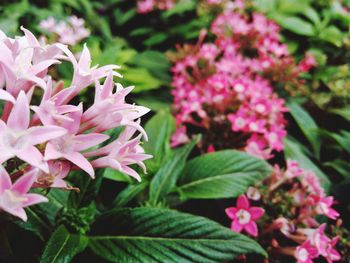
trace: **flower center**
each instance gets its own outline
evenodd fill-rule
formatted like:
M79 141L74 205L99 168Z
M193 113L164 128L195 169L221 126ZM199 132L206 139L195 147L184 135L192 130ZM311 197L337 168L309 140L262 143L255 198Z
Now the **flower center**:
M277 139L277 134L272 132L272 133L269 134L269 140L272 142L276 142L278 138Z
M246 223L250 222L251 216L249 212L245 210L241 209L236 213L236 215L240 224L248 224Z
M239 93L244 91L244 86L241 84L237 84L234 86L234 90Z
M242 118L237 118L235 123L238 128L243 128L245 125L245 120Z
M3 139L3 143L6 148L10 148L18 150L25 148L25 147L27 143L25 136L22 135L24 134L20 134L11 132L7 132L4 136Z
M306 261L308 258L308 253L306 249L304 248L300 249L300 250L298 254L298 258L302 261Z
M12 191L8 189L6 189L3 194L3 201L6 207L12 208L16 208L20 206L23 202L27 201L27 198L24 197L15 192Z
M261 104L258 104L256 107L257 112L262 113L264 113L266 109L265 105Z

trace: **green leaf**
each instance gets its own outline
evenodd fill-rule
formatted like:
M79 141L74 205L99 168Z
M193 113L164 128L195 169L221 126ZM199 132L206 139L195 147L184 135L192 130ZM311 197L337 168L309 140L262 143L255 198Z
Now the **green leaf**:
M177 190L180 194L182 198L195 198L199 199L204 198L230 198L235 197L243 193L251 185L271 174L272 170L268 163L263 160L253 157L243 152L232 150L226 150L213 153L209 153L198 157L189 161L185 167L184 171L179 183Z
M82 236L70 234L65 228L64 226L60 226L52 235L47 244L45 248L41 258L40 263L66 263L71 262L75 255L76 255L84 250L88 242L87 238Z
M175 123L173 118L169 111L165 110L160 110L157 114L148 121L145 126L145 130L150 140L144 144L145 153L146 152L154 156L155 157L146 162L159 169L159 166L163 161L170 151L170 138L175 128Z
M173 210L154 208L137 208L133 209L124 209L112 211L102 216L93 226L93 236L89 236L89 246L93 252L105 259L114 262L122 263L143 262L196 262L207 263L223 262L232 260L239 255L250 253L258 253L266 256L266 252L254 241L243 235L235 233L228 228L222 226L215 222L203 217L178 212ZM107 226L115 226L112 230Z
M343 131L342 130L341 134L333 133L331 132L327 132L327 135L337 142L341 147L343 149L350 154L350 139L345 135L350 135L347 132Z
M139 194L144 190L146 189L149 184L148 182L143 182L136 184L127 186L126 188L119 193L113 203L113 206L116 207L122 207L126 205Z
M330 181L327 176L327 175L323 173L324 172L310 160L306 155L299 144L296 140L289 136L284 140L285 149L284 151L286 160L287 159L292 159L298 161L299 165L303 168L315 172L316 174L320 179L322 186L327 192L330 188Z
M125 182L132 182L132 179L127 175L111 168L105 168L103 172L103 177L114 181Z
M345 36L336 26L330 25L332 26L327 27L322 29L319 35L319 38L330 43L331 43L337 47L341 47L343 40Z
M346 161L341 159L337 159L331 162L327 162L323 165L330 167L331 167L339 173L339 174L343 176L343 178L349 180L350 178L350 172L349 174L350 168L350 164Z
M312 24L298 17L294 16L284 16L279 14L275 14L271 17L278 22L283 28L288 30L299 35L310 36L314 36L315 32L314 28Z
M142 94L143 96L134 99L134 102L135 100L137 104L145 106L145 107L149 108L153 111L157 112L161 110L170 110L172 106L171 100L170 99L168 100L163 98L159 98L159 96L155 97L156 96L148 96L144 94ZM1 115L1 111L0 113Z
M50 232L52 227L55 223L56 216L59 211L66 205L68 194L68 192L60 189L50 189L50 192L46 196L49 200L49 202L26 208L28 219L26 222L19 220L15 222L18 226L37 235L40 239L44 241L48 236Z
M309 142L313 149L313 152L318 160L320 155L321 139L318 132L319 129L316 123L313 119L300 105L295 102L291 101L287 105L289 109L292 116L305 136Z
M343 108L333 109L329 110L330 112L338 115L342 117L348 121L350 121L350 107L345 107Z
M170 83L171 79L169 72L170 67L170 63L166 56L162 53L157 51L152 50L148 50L139 54L134 57L134 62L136 66L142 68L146 68L152 75L160 80L164 81L164 83Z
M95 174L95 178L93 179L88 175L79 171L71 173L70 177L70 181L74 187L79 188L80 192L72 191L70 194L68 200L68 206L70 207L79 208L87 206L94 200L98 193L103 179L103 169L99 169Z
M196 6L196 2L193 0L184 0L180 1L172 8L162 13L162 15L164 18L168 18L174 15L180 15L186 12L195 10Z
M171 192L172 188L176 185L178 179L185 165L188 156L197 142L198 142L199 136L193 140L188 144L180 148L175 150L172 155L168 157L167 161L164 164L155 175L152 179L150 186L149 198L150 204L155 205L164 198L167 194Z
M143 68L128 68L121 72L123 74L124 78L128 83L128 85L130 84L136 86L132 93L137 93L145 91L152 90L159 88L161 86L162 82L156 78L151 75L147 69Z
M146 39L143 43L144 45L149 46L153 46L161 43L165 41L167 38L168 37L167 34L159 32L152 35L152 36Z

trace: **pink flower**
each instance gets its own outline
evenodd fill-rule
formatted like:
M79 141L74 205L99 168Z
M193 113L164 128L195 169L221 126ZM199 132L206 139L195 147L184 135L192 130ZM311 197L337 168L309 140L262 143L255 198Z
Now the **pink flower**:
M171 146L174 147L179 145L184 144L190 141L186 133L186 127L181 127L177 128L176 132L172 135L171 140Z
M67 161L50 161L48 162L49 168L49 173L45 173L43 172L39 173L38 177L37 182L39 186L45 188L45 187L60 188L69 189L66 182L63 179L68 176L69 172L70 172L71 166L69 162Z
M275 220L274 221L273 223L277 229L279 229L284 235L288 237L289 235L295 231L295 226L292 222L287 219L283 217L280 217Z
M113 70L120 68L116 65L98 66L91 67L91 55L86 45L78 62L68 47L60 43L52 45L41 44L30 31L21 28L25 35L14 39L9 38L0 30L0 100L5 102L1 104L0 129L0 205L0 209L26 220L23 207L47 200L36 195L26 194L30 188L45 188L54 187L66 189L71 189L64 180L72 169L81 169L93 177L95 173L94 169L100 167L112 167L141 180L140 175L129 166L137 163L146 174L146 169L143 161L152 156L145 154L141 144L141 136L147 141L147 135L141 125L139 119L150 110L144 107L126 103L126 97L133 87L123 88L121 84L114 82L113 77L121 75ZM70 87L65 87L63 81L54 82L47 68L62 61L67 60L72 64L74 71ZM85 105L81 103L76 106L77 96L81 90L86 88L94 84L95 98L93 105ZM120 127L125 131L107 145L97 150L90 149L111 138L104 133ZM71 26L77 28L82 27L84 21L75 17L70 17ZM34 92L37 86L44 90L39 106L36 98L40 93ZM65 25L61 23L57 30L63 30ZM44 26L48 28L52 26L49 20ZM18 178L12 186L11 178ZM142 133L133 138L136 131ZM35 95L35 102L31 100ZM31 114L30 109L36 113ZM104 84L100 83L105 79Z
M339 252L335 250L334 246L335 246L339 238L337 237L333 238L332 240L327 236L326 236L324 232L326 227L326 224L322 224L318 229L312 231L309 235L310 240L312 245L317 249L318 253L324 257L329 263L335 261L337 261L341 259Z
M70 16L67 21L61 21L57 22L53 17L48 17L47 19L40 22L39 27L51 33L56 34L59 38L59 42L64 44L73 45L77 44L82 40L90 35L90 31L83 26L85 22L82 18L78 18L75 16Z
M144 150L140 147L140 143L141 135L138 136L130 140L130 139L137 130L133 127L127 127L121 134L119 138L113 142L99 149L85 154L85 156L104 156L97 159L92 162L92 165L97 168L102 167L109 167L129 175L133 177L139 181L141 181L141 178L137 172L128 166L136 164L142 168L146 172L144 162L142 161L152 158L152 156L144 153Z
M10 177L4 168L0 165L0 209L5 211L15 216L20 218L25 221L27 221L27 216L23 208L36 204L49 201L48 199L38 194L31 193L27 193L35 181L36 180L37 170L34 169L23 175L13 184Z
M312 246L310 242L310 241L307 240L301 245L296 248L295 255L296 258L298 263L312 263L314 258L316 258L318 255L317 249Z
M41 126L29 127L30 117L30 113L28 100L24 92L21 91L10 113L6 124L0 119L0 147L2 150L0 153L0 164L15 156L24 161L47 172L48 172L48 167L43 161L42 153L34 146L59 137L66 133L66 129L56 126Z
M315 67L317 64L315 57L312 54L308 53L305 57L302 61L301 60L298 66L300 71L304 72L308 72L311 68Z
M322 214L334 220L339 217L339 213L330 206L332 206L334 202L333 200L333 196L323 197L324 196L311 195L312 204L315 205L316 205L316 211L318 214Z
M52 160L63 158L68 160L79 167L86 172L92 177L94 177L94 170L92 166L89 161L85 158L81 152L99 144L103 142L109 138L109 136L104 134L95 133L83 134L75 134L78 132L79 126L76 125L80 123L82 112L82 106L80 105L80 110L71 115L73 120L62 124L62 126L69 130L67 134L59 138L50 141L47 145L45 151L45 161Z
M248 188L246 194L248 198L252 200L257 201L261 199L261 194L259 190L256 188L251 186L249 187Z
M299 168L299 163L297 161L288 159L287 162L287 168L284 173L284 176L288 178L288 179L292 179L293 178L298 177L303 174L304 171L305 170L300 167Z
M339 237L336 237L332 239L331 242L328 243L328 247L326 249L326 253L325 257L328 263L332 263L332 262L341 260L341 256L339 252L334 248L339 239Z
M257 226L255 222L256 221L263 216L264 212L265 212L263 208L257 207L251 207L249 201L245 195L240 195L237 200L236 207L232 207L226 208L225 212L230 219L233 220L231 225L231 229L236 232L240 233L243 229L249 234L255 237L258 235L258 230Z

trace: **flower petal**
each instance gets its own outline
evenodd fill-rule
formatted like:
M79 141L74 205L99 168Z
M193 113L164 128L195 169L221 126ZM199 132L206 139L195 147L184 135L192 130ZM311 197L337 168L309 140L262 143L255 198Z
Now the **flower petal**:
M25 207L33 205L44 202L48 202L48 199L45 197L41 195L37 194L36 194L30 193L32 194L26 194L25 196L27 199L28 200L23 203L23 207Z
M75 136L74 141L75 139L76 145L74 146L74 150L79 151L85 150L89 148L97 145L105 141L110 138L108 135L95 133L92 133L88 134L83 134Z
M67 130L63 128L57 126L51 125L47 125L49 126L31 127L29 130L28 138L31 144L34 145L40 144L50 140L53 139L57 138L66 134Z
M21 194L23 194L27 193L37 178L38 171L35 169L34 169L23 175L18 179L17 179L12 188L12 190L14 190Z
M250 206L249 201L245 195L244 194L240 196L239 196L237 200L237 208L242 209L248 210Z
M15 130L24 130L28 128L30 119L29 103L24 91L21 91L13 108L9 116L7 123L8 127Z
M86 172L93 178L94 178L94 170L92 166L88 160L81 154L77 152L71 152L69 153L65 153L64 152L63 157L79 167Z
M243 227L243 225L241 225L237 219L236 219L232 221L231 225L231 229L235 232L240 233L242 231Z
M250 207L252 208L248 208L250 209L248 210L251 215L252 220L254 220L254 221L262 217L265 212L266 211L262 208L258 207Z
M11 188L12 184L11 179L6 170L0 165L0 194L2 194L4 190L9 189Z
M232 219L232 220L236 218L236 216L237 208L233 207L228 207L230 208L226 208L225 211L226 215L231 219Z
M247 233L254 237L256 237L258 234L258 229L256 223L254 221L250 221L250 222L244 225L244 228Z
M16 153L17 157L31 165L42 170L47 173L49 172L48 166L47 163L44 163L42 154L40 152L37 148L33 146L30 146L26 148L26 149Z

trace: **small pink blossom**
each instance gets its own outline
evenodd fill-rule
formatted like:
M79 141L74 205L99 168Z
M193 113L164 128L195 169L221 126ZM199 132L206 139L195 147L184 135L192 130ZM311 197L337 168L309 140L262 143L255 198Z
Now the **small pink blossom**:
M258 230L257 226L255 222L256 221L263 216L264 212L265 212L263 208L257 207L251 207L249 201L245 195L241 195L237 200L236 207L232 207L226 208L225 212L230 219L233 220L231 225L231 229L236 232L240 233L243 229L250 235L256 237L258 234Z
M76 16L71 16L65 21L56 21L53 17L49 17L46 19L41 21L39 25L44 30L57 35L59 38L59 42L64 44L73 45L78 43L90 35L90 31L86 28L84 26L85 21L81 18L77 18Z
M312 246L310 242L311 241L305 241L304 243L296 248L295 255L296 258L298 263L313 263L313 259L317 257L318 256L317 249Z
M339 213L334 209L331 207L334 203L333 198L334 200L333 196L324 197L315 195L311 195L312 204L316 206L316 211L318 214L322 214L325 215L331 219L335 220L336 219L339 217Z
M13 184L10 177L4 168L0 165L0 210L3 210L15 216L20 218L25 221L27 221L27 216L23 208L36 204L49 201L47 198L38 194L31 193L27 193L35 181L37 177L37 170L33 170L28 172L23 175Z

